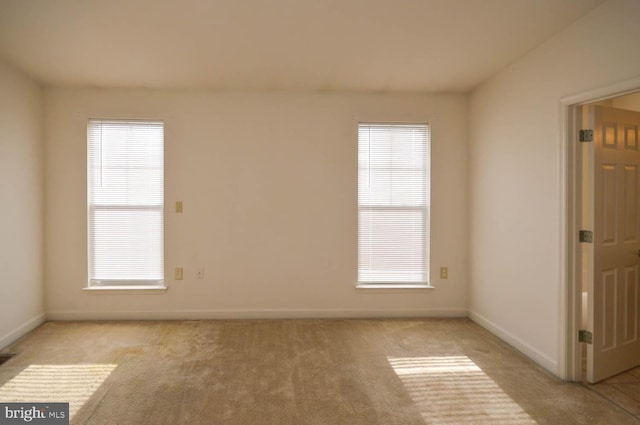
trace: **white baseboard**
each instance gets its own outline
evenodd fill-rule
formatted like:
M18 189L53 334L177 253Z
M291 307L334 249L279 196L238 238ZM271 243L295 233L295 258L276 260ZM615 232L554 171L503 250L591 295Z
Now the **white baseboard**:
M0 336L0 349L3 349L17 340L32 330L44 323L46 319L45 313L43 313L27 321L21 325L4 335Z
M195 320L218 319L327 319L356 318L400 318L423 317L467 317L467 308L454 308L452 309L375 309L371 310L349 309L238 309L208 310L162 311L107 311L103 312L89 311L51 311L47 313L47 320L71 320Z
M558 372L557 368L558 364L555 360L533 347L525 341L517 337L503 328L492 322L483 316L473 311L469 310L468 318L489 331L503 340L552 373L557 376Z

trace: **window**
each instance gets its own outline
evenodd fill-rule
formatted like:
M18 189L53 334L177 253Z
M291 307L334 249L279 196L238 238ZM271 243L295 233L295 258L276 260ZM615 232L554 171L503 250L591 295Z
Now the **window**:
M164 137L163 122L152 121L90 120L88 124L88 236L89 258L89 286L102 286L163 285L164 276L163 241L164 179L163 153Z
M425 125L363 124L358 127L358 158L359 162L358 195L359 224L358 231L359 256L358 263L358 282L366 284L427 284L429 273L429 206L430 192L429 127Z

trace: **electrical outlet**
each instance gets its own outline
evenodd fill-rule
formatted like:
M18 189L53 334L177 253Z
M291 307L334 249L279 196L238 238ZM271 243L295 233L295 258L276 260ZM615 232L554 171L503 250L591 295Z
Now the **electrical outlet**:
M440 279L448 279L448 267L444 266L446 267L440 267Z
M175 268L175 280L183 280L183 268L179 267L181 268Z
M198 267L196 271L196 279L198 280L202 280L204 277L204 268L202 267Z

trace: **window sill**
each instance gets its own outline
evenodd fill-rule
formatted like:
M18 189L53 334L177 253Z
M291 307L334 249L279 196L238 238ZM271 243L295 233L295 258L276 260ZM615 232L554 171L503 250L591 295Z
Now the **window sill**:
M422 292L425 290L431 290L437 288L429 284L374 284L360 283L355 286L356 292L388 293L392 293L396 292L400 293L415 292Z
M125 294L129 295L142 294L161 294L166 293L168 286L150 286L140 285L118 286L113 286L95 286L82 288L85 292L95 294Z

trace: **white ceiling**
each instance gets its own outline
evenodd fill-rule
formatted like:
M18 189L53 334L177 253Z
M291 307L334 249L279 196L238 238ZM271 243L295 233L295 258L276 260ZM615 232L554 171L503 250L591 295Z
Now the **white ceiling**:
M56 86L102 87L199 88L250 90L359 90L373 91L466 92L600 4L604 0L0 0L0 57L44 84Z

